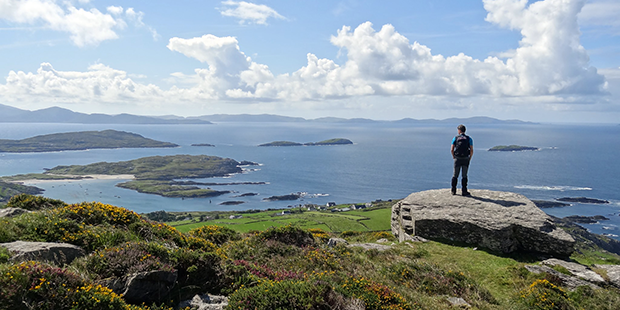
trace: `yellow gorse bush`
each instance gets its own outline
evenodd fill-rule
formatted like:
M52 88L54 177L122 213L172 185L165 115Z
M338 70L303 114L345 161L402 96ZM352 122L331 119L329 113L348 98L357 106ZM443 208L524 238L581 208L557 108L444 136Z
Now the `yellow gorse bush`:
M127 225L141 220L141 217L136 212L123 208L98 202L85 202L78 204L74 204L54 209L54 212L61 216L86 224L95 224L108 223L114 225Z
M520 298L530 309L548 310L567 309L571 309L567 293L561 288L548 281L546 278L534 281L526 290L521 291Z

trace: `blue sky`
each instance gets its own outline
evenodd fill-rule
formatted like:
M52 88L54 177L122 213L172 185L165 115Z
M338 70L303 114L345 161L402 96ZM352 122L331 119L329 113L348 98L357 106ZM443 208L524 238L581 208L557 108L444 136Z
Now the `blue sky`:
M545 122L618 122L620 113L620 2L616 0L492 0L470 1L442 0L367 1L361 0L333 1L270 0L258 1L190 1L0 0L0 104L31 110L58 106L85 113L127 113L149 115L261 114L266 113L313 118L327 116L383 119L487 116Z

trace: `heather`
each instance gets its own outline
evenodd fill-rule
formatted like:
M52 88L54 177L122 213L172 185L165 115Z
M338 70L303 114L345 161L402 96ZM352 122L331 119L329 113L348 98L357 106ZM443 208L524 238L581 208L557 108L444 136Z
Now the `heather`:
M572 292L561 286L556 277L549 274L531 274L523 265L536 263L540 258L525 254L501 256L463 246L438 243L397 243L389 231L344 231L339 233L289 224L259 231L241 232L229 227L208 224L182 233L168 224L152 221L130 210L97 202L66 204L40 197L22 195L11 200L7 206L25 205L34 212L0 220L0 242L27 241L64 242L79 246L88 254L66 265L55 265L51 262L11 261L11 253L0 247L0 309L176 309L180 301L205 293L228 296L230 309L442 309L450 307L448 297L461 298L477 309L613 309L620 300L619 291L611 286L596 290L581 287ZM171 272L177 275L173 288L164 296L149 304L131 303L107 286L114 280L134 274L153 271ZM344 238L352 245L367 243L387 245L383 250L342 245L328 246L328 240L333 237ZM601 258L583 251L579 254L600 264ZM607 252L605 257L618 257Z

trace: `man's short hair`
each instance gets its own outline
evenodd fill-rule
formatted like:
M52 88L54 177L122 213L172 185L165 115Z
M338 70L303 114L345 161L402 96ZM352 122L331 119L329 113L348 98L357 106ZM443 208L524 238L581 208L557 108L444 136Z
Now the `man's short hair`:
M461 126L460 124L457 128L460 132L464 133L466 132L466 128L465 126L461 124Z

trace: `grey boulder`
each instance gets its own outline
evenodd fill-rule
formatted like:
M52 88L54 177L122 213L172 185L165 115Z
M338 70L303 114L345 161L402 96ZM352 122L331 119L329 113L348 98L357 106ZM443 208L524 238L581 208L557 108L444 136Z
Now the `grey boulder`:
M196 295L190 300L185 301L180 303L179 309L183 309L188 308L199 310L221 310L228 306L228 298L224 296L212 295L205 294L207 295Z
M101 284L108 287L118 294L122 294L124 299L129 303L135 304L159 302L171 291L177 279L177 271L170 271L156 270L131 274L120 278L112 278L101 281Z
M20 241L14 241L16 242L2 243L0 245L12 252L11 261L22 261L31 260L49 262L59 265L71 263L74 259L86 255L83 249L77 246L65 243L34 242Z
M554 225L551 218L526 197L517 193L485 190L470 190L471 196L451 195L449 188L414 193L392 206L391 231L401 242L411 240L416 236L430 239L455 241L486 248L496 252L507 253L519 251L541 253L567 257L573 252L574 240L570 235Z

